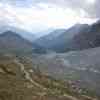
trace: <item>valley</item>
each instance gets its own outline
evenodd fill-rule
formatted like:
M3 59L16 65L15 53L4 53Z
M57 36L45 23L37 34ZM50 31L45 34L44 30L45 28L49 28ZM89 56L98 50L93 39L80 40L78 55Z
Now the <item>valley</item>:
M7 55L6 54L2 54L0 57L0 99L3 100L53 100L51 99L56 100L99 100L97 96L92 91L85 89L81 89L83 88L78 89L78 85L76 89L74 89L75 87L75 85L69 81L64 81L60 79L59 80L54 78L53 78L47 74L42 72L37 68L34 67L36 66L32 61L30 56L29 57L23 56L12 56L11 54Z
M1 34L0 35L0 100L99 100L100 98L100 64L100 43L99 45L100 40L99 36L100 28L99 30L100 24L99 20L98 22L91 24L93 25L81 24L76 24L69 29L58 29L51 32L47 35L42 36L36 39L34 35L31 35L31 37L27 37L28 33L24 33L20 30L23 34L24 35L20 35L20 31L18 34L18 30L6 30ZM31 40L31 38L35 39Z

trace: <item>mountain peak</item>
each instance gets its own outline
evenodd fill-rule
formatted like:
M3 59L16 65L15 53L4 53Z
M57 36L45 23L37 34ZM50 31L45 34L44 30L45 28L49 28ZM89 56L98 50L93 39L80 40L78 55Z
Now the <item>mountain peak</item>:
M20 36L20 35L15 32L9 30L5 32L0 35L0 49L4 49L9 50L7 49L12 50L18 49L16 50L20 49L19 50L23 49L24 50L28 50L32 49L32 44L27 40L26 40Z
M8 30L6 31L5 32L0 35L2 36L20 36L18 34L12 31Z

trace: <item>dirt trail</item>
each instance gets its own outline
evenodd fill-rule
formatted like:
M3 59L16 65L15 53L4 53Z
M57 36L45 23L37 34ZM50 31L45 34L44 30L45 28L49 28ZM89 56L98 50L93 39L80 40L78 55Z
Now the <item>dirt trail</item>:
M29 81L31 82L29 83L31 83L37 87L38 87L45 90L46 88L36 82L32 79L30 75L25 69L24 65L22 63L21 64L19 60L15 59L14 62L19 65L21 70L24 74L26 79Z
M30 73L28 73L25 69L25 67L19 60L15 59L14 62L21 67L20 68L20 69L22 73L24 73L26 79L35 86L41 89L46 90L48 89L46 88L33 80L30 75ZM65 95L61 95L63 96L68 100L81 100L75 97L67 94L63 94ZM88 100L98 100L96 99L88 98L90 99ZM84 100L86 99L81 99ZM42 94L42 93L41 92L41 94Z

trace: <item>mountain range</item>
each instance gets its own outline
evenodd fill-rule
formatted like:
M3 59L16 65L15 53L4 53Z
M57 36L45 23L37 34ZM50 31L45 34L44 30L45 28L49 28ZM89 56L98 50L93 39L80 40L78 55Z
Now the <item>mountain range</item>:
M85 24L76 24L72 27L68 29L64 30L56 30L50 33L49 34L42 37L41 37L34 42L40 45L45 48L52 50L59 53L64 52L66 52L76 50L83 50L85 49L99 47L100 45L100 21L97 21L97 22L91 25Z
M88 27L90 26L86 24L75 24L74 26L68 29L59 29L52 32L47 35L46 35L42 37L41 37L34 42L44 47L45 48L47 48L57 52L66 52L67 51L66 48L69 44L68 45L69 41L71 41L74 36L82 31L83 31Z
M31 49L32 48L34 48L35 52L38 52L43 51L41 52L49 51L61 53L75 50L83 50L85 49L99 47L100 45L100 33L99 35L100 29L100 21L97 21L97 22L91 25L85 24L76 24L70 28L68 29L58 29L54 30L48 34L40 37L41 38L38 38L32 34L24 31L20 29L14 28L13 27L10 31L11 26L10 28L5 28L10 30L7 30L1 33L1 37L0 35L1 41L1 48L7 47L8 44L9 45L14 45L11 47L8 46L10 48L14 47L15 48L24 47L22 48L30 48L29 46L31 45ZM21 37L24 42L25 43L21 42L21 41ZM12 43L8 43L7 41L11 42ZM27 45L29 42L30 45ZM19 40L20 37L20 42ZM15 34L12 34L13 33ZM3 38L5 39L2 39Z

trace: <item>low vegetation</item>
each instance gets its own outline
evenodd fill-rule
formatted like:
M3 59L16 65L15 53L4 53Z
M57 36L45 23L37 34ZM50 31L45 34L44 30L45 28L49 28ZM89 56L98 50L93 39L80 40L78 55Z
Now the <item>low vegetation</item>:
M100 100L94 95L90 95L91 91L89 91L85 92L87 93L83 92L87 90L81 90L83 89L77 90L77 89L75 90L71 83L67 81L66 82L64 81L55 79L41 72L38 67L33 69L32 65L33 66L35 66L31 63L32 62L27 59L30 59L24 56L25 57L8 55L3 55L5 56L0 56L0 100Z

